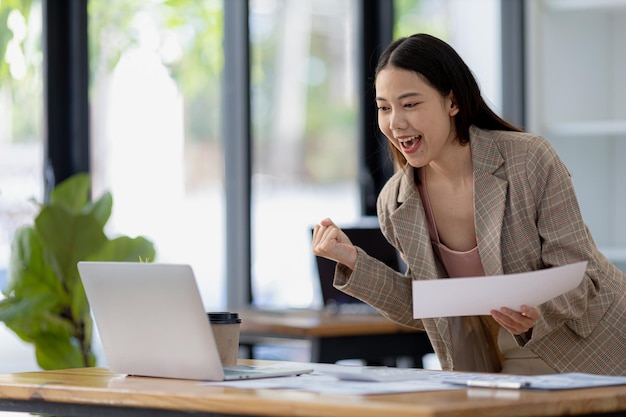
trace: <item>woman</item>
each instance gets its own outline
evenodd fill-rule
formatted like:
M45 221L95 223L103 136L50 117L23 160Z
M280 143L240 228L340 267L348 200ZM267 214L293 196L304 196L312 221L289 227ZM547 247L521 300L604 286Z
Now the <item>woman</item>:
M471 71L454 50L443 41L424 33L394 41L383 53L376 69L375 84L379 127L386 136L398 169L379 194L377 208L381 230L409 267L405 275L395 272L354 246L343 232L328 218L315 227L312 246L315 254L338 262L334 283L337 288L368 303L392 320L427 331L443 369L530 374L580 372L626 375L626 277L598 251L582 219L569 173L547 141L541 137L525 133L499 117L486 105ZM439 318L417 320L412 317L412 280L519 273L584 261L588 261L585 277L577 288L538 306L520 306L519 312L504 308L490 312L492 316Z

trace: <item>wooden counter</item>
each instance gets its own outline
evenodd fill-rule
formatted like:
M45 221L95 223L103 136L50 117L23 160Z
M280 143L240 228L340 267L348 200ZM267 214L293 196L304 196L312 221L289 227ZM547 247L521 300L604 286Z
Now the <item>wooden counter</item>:
M113 374L104 368L83 368L71 370L32 372L0 375L0 410L79 416L131 415L138 416L188 416L191 411L194 416L223 416L376 417L511 417L579 415L596 416L604 415L615 416L626 414L626 386L546 392L483 389L479 388L369 396L320 394L291 390L243 389L208 386L195 381L134 377Z

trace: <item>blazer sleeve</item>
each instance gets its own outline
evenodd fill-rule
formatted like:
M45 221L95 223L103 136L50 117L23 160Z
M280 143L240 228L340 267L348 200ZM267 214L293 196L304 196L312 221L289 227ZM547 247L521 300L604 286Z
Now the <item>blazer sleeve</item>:
M413 318L412 297L412 281L410 277L398 272L376 259L365 253L361 248L357 247L358 253L354 271L344 265L338 264L335 271L334 286L344 292L365 302L375 308L384 316L394 321L417 329L424 330L422 322Z

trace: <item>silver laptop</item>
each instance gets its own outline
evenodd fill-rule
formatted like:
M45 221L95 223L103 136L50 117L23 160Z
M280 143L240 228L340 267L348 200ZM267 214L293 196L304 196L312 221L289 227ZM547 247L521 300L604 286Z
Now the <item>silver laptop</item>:
M189 265L121 262L78 262L78 268L100 337L108 366L113 372L130 375L216 381L296 375L312 372L309 367L287 363L278 365L223 367L218 352L192 269Z

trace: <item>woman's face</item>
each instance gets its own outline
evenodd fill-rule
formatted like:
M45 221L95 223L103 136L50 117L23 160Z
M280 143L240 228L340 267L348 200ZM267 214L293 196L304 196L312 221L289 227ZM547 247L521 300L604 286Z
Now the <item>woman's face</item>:
M392 66L388 66L379 72L375 82L379 128L392 143L404 156L410 165L417 168L422 167L442 157L446 147L457 142L454 120L453 117L459 112L452 93L444 97L421 76L414 72Z

